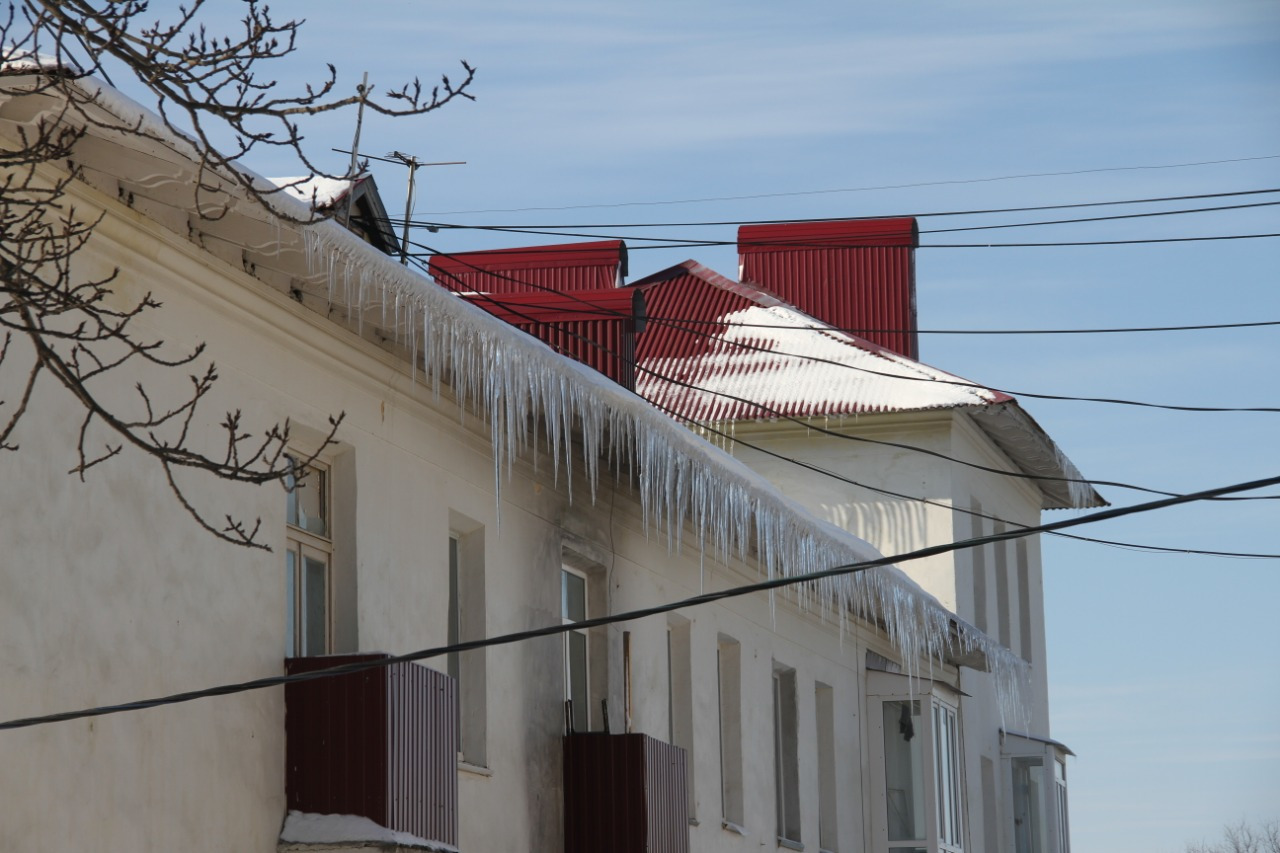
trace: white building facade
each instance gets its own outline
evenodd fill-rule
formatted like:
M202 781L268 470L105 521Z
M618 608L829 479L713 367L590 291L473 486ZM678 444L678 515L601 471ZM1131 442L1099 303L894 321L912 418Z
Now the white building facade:
M82 109L91 120L73 155L78 178L67 186L77 217L99 220L72 271L87 278L119 270L112 295L123 309L150 292L164 305L140 317L139 330L182 351L204 342L221 375L206 411L241 410L246 428L289 422L291 456L318 459L294 491L231 484L191 471L177 477L203 517L261 519L258 550L220 543L177 504L159 467L129 450L78 479L69 476L84 410L55 383L38 383L11 453L0 454L0 723L282 675L286 659L401 653L564 624L565 633L427 659L437 676L400 664L329 682L323 703L293 685L0 731L0 849L236 850L393 848L522 851L613 849L981 850L992 847L971 805L986 773L976 754L1014 760L969 735L966 691L996 708L995 684L1042 716L1037 690L1009 692L1025 678L1018 629L980 631L961 618L974 601L890 568L583 629L573 623L878 557L875 549L750 469L619 387L391 261L335 224L291 225L308 211L279 199L280 217L224 180L217 220L193 214L191 150L105 86ZM32 92L41 78L11 72L0 95L0 133L9 144L59 107L57 91ZM570 765L566 729L645 744L638 765L582 747ZM137 405L132 376L105 380L99 394L125 411ZM862 536L893 547L942 535L900 531L889 520ZM150 387L184 395L188 371L156 368ZM210 414L191 435L197 448L216 453L218 416ZM310 804L329 796L363 804L333 818ZM39 182L67 176L62 162L39 166ZM105 119L139 125L144 135L104 129ZM1030 632L1032 665L1043 658L1043 633ZM367 688L379 697L372 705L350 697ZM1040 744L1034 725L1019 744ZM329 444L330 418L344 416Z

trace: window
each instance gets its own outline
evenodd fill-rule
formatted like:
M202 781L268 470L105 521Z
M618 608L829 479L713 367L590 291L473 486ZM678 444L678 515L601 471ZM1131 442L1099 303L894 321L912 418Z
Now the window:
M922 849L927 840L925 818L922 738L918 736L920 728L920 700L906 699L882 703L887 839L895 850Z
M676 614L670 614L668 618L667 641L669 742L684 749L686 753L686 788L688 796L688 817L692 820L696 819L695 768L693 749L693 717L691 651L691 621Z
M564 698L570 704L570 718L573 731L584 732L589 731L590 711L589 658L589 639L586 630L575 629L564 633ZM561 607L562 625L578 622L587 619L587 579L585 575L566 567L562 567L561 578Z
M1046 849L1043 833L1044 825L1042 810L1043 798L1043 760L1039 757L1016 757L1011 760L1013 798L1014 844L1015 853L1043 853Z
M1026 538L1016 540L1016 561L1019 619L1019 645L1022 658L1028 662L1032 662L1032 623L1029 556Z
M775 663L773 676L774 747L775 765L775 790L778 839L796 844L801 843L798 773L796 671Z
M979 630L989 634L988 605L988 574L986 558L987 546L983 545L968 549L971 556L974 586L974 623ZM971 499L970 530L970 538L980 538L985 534L982 504L976 499Z
M331 523L329 469L314 461L304 469L297 458L288 455L286 480L286 657L325 655L332 650L332 581L333 545Z
M879 805L873 812L873 829L876 839L876 850L892 853L962 853L964 836L962 788L963 782L958 713L943 684L911 680L901 675L868 672L868 699L873 705L869 716L873 727L872 738L874 783L881 792Z
M952 707L935 700L932 705L933 713L933 742L934 774L937 797L937 831L940 851L959 851L963 850L961 803L961 787L963 783L960 767L960 754L956 712Z
M484 540L484 527L456 513L450 513L451 532L449 539L449 593L448 644L480 639L486 635ZM486 681L486 649L476 649L447 656L447 673L458 681L458 726L461 757L467 764L486 767L487 688Z
M1012 649L1013 645L1008 558L1009 541L1001 541L992 544L995 551L995 562L997 610L998 640L1005 646ZM1002 522L995 522L993 534L998 535L1006 533L1006 525Z
M837 835L837 816L834 693L831 686L818 682L815 686L815 719L816 725L819 792L818 810L819 814L819 846L821 851L834 851L838 850Z
M1003 730L1001 751L1006 757L1011 789L1012 815L1011 837L1013 853L1069 853L1070 845L1067 799L1065 755L1070 753L1062 745L1045 738Z
M721 635L718 639L717 663L722 818L725 824L738 828L744 827L743 802L743 785L741 679L741 645L733 638Z
M1070 847L1066 771L1065 759L1057 755L1054 759L1055 779L1054 789L1056 809L1056 822L1058 846L1058 853L1069 853Z

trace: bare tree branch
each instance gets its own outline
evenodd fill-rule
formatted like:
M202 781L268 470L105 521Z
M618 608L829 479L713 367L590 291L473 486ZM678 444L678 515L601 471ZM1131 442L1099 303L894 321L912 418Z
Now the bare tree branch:
M293 53L302 21L276 22L265 5L249 0L234 34L212 35L200 19L206 0L193 0L165 21L149 20L146 0L23 0L6 4L0 18L3 73L38 73L33 94L50 94L57 108L18 129L17 144L0 145L0 393L0 451L16 451L20 425L33 416L34 391L48 379L74 399L83 412L69 473L78 476L130 450L157 462L178 503L205 529L221 540L259 549L260 519L249 522L228 515L222 524L213 524L183 491L181 471L193 471L229 481L260 485L298 474L332 443L343 416L334 417L316 455L290 463L285 454L290 438L288 422L256 431L244 428L240 411L227 412L218 425L226 444L213 455L198 449L195 437L206 424L200 414L219 377L202 344L177 352L139 333L138 319L162 306L149 294L122 308L115 288L129 273L118 269L94 278L75 272L72 261L89 241L101 218L77 213L68 190L81 176L74 153L90 131L139 136L167 143L176 136L190 141L195 173L190 208L206 220L225 216L237 195L289 222L308 222L272 203L280 188L265 188L236 162L259 148L282 148L292 153L309 177L348 177L326 174L313 163L302 144L300 119L358 104L387 116L422 115L469 94L475 70L463 61L464 77L425 90L417 79L377 96L363 86L354 96L336 97L337 73L332 66L299 93L282 94L263 68ZM153 94L163 130L101 109L101 92L85 79L115 74L131 75ZM194 368L185 393L173 393L171 382L154 380L155 372ZM136 406L120 403L107 390L124 378L136 389ZM229 135L236 143L221 153L211 140ZM17 349L22 340L29 344L24 360Z

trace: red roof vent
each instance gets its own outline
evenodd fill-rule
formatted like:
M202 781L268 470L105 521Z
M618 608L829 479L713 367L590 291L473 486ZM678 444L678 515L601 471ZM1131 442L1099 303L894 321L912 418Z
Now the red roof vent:
M918 230L915 218L895 218L770 225L741 226L738 235L742 283L761 287L809 315L909 358L918 359L918 348L913 251L918 245Z

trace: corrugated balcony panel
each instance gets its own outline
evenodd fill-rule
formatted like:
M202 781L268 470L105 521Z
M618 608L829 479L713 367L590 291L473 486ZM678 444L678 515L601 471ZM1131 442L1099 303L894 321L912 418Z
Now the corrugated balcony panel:
M448 676L418 664L400 663L357 673L286 685L286 791L289 810L323 814L348 814L366 817L388 828L456 846L457 834L457 778L456 683ZM349 663L386 659L385 654L367 654L286 659L287 674L313 671Z
M686 756L684 750L642 734L611 735L598 733L570 734L564 737L564 823L565 853L583 853L608 850L617 853L688 853L689 843L686 780Z

